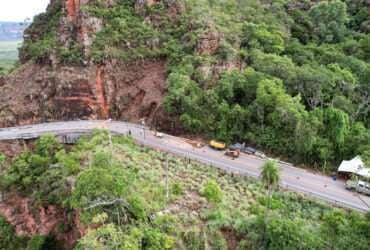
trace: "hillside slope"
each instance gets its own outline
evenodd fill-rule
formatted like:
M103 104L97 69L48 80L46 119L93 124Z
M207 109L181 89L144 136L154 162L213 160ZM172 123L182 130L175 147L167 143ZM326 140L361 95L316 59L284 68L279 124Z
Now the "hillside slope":
M370 164L370 134L369 130L370 98L369 6L366 0L305 1L295 0L273 1L257 0L251 1L139 0L135 1L111 0L52 0L46 13L39 16L25 32L25 40L20 52L21 68L0 81L0 126L5 126L50 120L102 118L137 121L142 118L162 129L169 129L216 138L228 142L243 141L300 163L308 164L324 171L331 171L343 159L349 159L359 154Z
M216 249L220 250L253 249L367 249L369 244L370 216L332 208L284 190L275 190L270 200L268 192L262 184L246 177L231 174L194 162L178 158L135 144L131 138L123 137L110 137L106 131L95 131L93 135L82 139L73 147L62 147L53 136L43 136L29 149L5 163L0 160L3 171L0 177L0 249L7 249L159 249Z

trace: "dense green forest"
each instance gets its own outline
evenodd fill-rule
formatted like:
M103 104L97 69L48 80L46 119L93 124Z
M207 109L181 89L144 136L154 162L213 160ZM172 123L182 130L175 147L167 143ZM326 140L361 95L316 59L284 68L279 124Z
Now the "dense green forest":
M369 96L370 90L370 80L369 47L370 43L369 24L370 17L365 1L323 1L311 7L309 1L195 1L190 15L197 15L204 20L202 24L210 21L211 27L199 27L202 33L206 28L215 30L222 35L220 46L214 56L185 55L183 47L179 47L168 79L169 85L169 93L166 100L166 107L169 112L179 115L183 126L193 132L206 134L228 142L245 141L281 155L287 156L296 162L312 165L321 170L330 169L343 159L348 159L360 153L370 164ZM240 62L241 70L234 70L221 74L219 79L213 79L202 72L203 65L217 65L221 61Z
M77 242L75 249L149 249L153 250L174 249L341 249L368 249L370 242L370 221L369 214L365 215L354 212L348 212L328 206L287 191L277 189L278 173L274 163L269 161L263 169L277 177L261 183L243 176L232 175L215 168L175 157L137 145L128 137L110 137L106 131L95 131L93 135L83 138L73 147L66 147L59 144L53 136L47 135L39 139L32 149L12 159L1 157L0 165L3 172L0 178L0 189L4 197L18 193L31 199L32 203L31 213L40 211L36 208L52 204L65 210L68 218L73 218L78 212L81 223L87 230L85 235ZM15 236L13 227L0 217L0 249L59 249L64 243L57 240L55 234L62 234L78 226L73 219L62 220L53 234L44 236L22 237Z
M164 103L166 111L172 116L178 117L184 129L189 132L219 139L229 143L237 141L248 143L295 162L310 165L322 171L332 171L341 160L360 155L370 164L370 134L369 130L370 76L370 16L366 0L342 0L326 1L282 0L277 1L261 0L242 1L194 0L162 1L152 6L139 9L135 8L135 1L120 0L108 9L101 1L95 1L84 7L87 12L104 20L104 27L96 36L90 52L84 55L78 42L71 43L70 48L59 46L56 37L61 5L56 5L45 14L36 19L31 29L46 20L44 36L35 41L28 41L21 50L26 57L41 61L55 50L63 64L79 64L86 59L99 64L115 59L125 62L164 58L168 61L168 93ZM174 4L178 5L177 12L170 8Z

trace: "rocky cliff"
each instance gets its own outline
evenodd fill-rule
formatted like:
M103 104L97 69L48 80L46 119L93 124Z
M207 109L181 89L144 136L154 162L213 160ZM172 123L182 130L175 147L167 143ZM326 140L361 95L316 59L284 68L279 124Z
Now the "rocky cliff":
M6 83L1 89L0 120L0 127L18 124L25 124L50 120L91 119L105 119L109 117L119 119L136 121L143 117L151 118L161 103L165 90L165 61L145 61L139 64L123 65L114 64L79 66L60 66L56 69L49 65L35 63L31 62L24 65L13 74L6 78Z
M91 119L101 119L112 118L122 120L137 121L141 118L153 119L160 106L166 90L166 60L162 58L156 58L132 61L123 63L116 60L106 60L96 63L87 58L95 36L103 27L103 19L91 15L87 10L93 1L85 0L52 0L45 14L40 15L35 21L25 32L25 41L23 46L20 50L20 60L23 65L10 75L1 79L0 90L0 127L52 120ZM77 54L82 58L80 62L66 62L58 49ZM138 12L145 6L155 4L157 1L136 1L135 8ZM113 0L101 1L104 8L108 9L115 4ZM78 52L72 50L78 47Z
M21 66L10 75L0 79L0 127L54 120L95 119L108 119L127 120L135 122L144 118L150 123L154 123L163 129L180 128L176 114L169 116L163 107L164 98L167 92L167 78L174 68L188 61L195 67L194 76L200 81L204 81L210 84L225 70L238 69L242 66L238 57L222 58L220 46L224 39L222 33L216 29L213 20L202 21L202 16L198 16L199 20L194 19L198 14L189 15L189 7L184 0L138 0L134 1L112 0L99 1L93 0L51 0L46 13L39 15L24 33L24 42L19 51Z

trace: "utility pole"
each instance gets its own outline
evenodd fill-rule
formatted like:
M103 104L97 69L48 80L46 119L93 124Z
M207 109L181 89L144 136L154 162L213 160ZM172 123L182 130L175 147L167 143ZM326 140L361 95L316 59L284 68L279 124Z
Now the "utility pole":
M112 144L113 146L112 141L112 137L111 132L109 128L109 125L107 127L109 138L109 143L112 150ZM113 119L108 119L109 124L110 123L112 120Z
M143 137L145 141L146 138L145 123L145 118L142 118L141 121L141 123L143 131Z
M166 198L168 202L169 199L169 183L168 179L169 171L169 167L168 156L166 153L166 181L165 179L166 185L165 183L166 187Z

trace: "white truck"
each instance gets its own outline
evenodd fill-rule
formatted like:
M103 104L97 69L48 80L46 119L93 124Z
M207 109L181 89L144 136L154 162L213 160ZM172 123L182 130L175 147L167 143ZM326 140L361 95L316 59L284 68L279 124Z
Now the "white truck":
M155 130L154 135L155 137L159 138L163 138L164 136L164 134L160 132L156 131Z
M358 192L358 193L362 193L368 195L370 195L370 184L364 181L358 180L360 181L352 180L348 180L346 183L346 189L350 190L354 190Z

